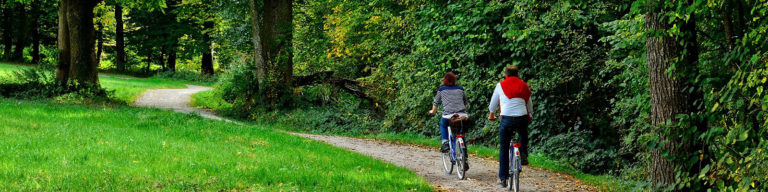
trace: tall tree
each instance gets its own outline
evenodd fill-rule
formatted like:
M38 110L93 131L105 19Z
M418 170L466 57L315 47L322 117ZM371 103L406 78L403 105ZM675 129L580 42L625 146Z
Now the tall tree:
M211 46L212 42L211 32L212 33L214 27L214 23L211 21L205 21L203 25L204 26L203 39L204 49L203 47L204 52L202 53L201 70L203 74L211 75L214 73L213 66L213 59Z
M32 63L38 63L40 60L40 54L41 34L40 30L42 23L40 22L42 13L41 6L42 3L41 0L32 0L32 19L31 23L32 29L31 28L32 42L33 48L31 53L32 57Z
M650 150L652 161L649 169L651 178L654 183L665 185L676 184L676 169L682 169L683 163L674 157L684 156L692 153L692 141L682 139L687 127L675 126L678 122L677 115L684 114L690 114L696 111L695 102L698 98L697 94L690 94L686 89L692 89L689 79L695 77L696 65L698 58L698 51L695 32L696 18L693 12L688 13L687 19L679 19L669 22L671 17L667 16L670 9L666 1L650 0L648 4L648 11L645 17L646 29L654 34L646 38L647 61L649 70L652 112L652 123L656 128L656 133L663 145L658 148ZM679 26L679 33L672 30L674 25ZM688 0L684 6L692 6L692 1Z
M115 63L117 71L124 72L126 67L125 62L125 41L123 25L124 25L123 16L123 8L118 1L115 5L115 11L114 11L116 27L115 32Z
M97 64L95 60L94 50L95 42L94 15L93 11L98 2L97 0L61 0L59 10L59 25L58 40L60 52L59 58L60 64L57 73L57 80L65 82L70 81L81 83L98 84L98 79Z
M15 13L14 17L13 17L16 21L14 25L15 30L14 35L15 39L15 43L14 50L10 59L10 60L22 62L23 58L23 51L27 44L27 37L29 26L27 22L27 14L26 5L20 2L16 2L14 8L15 6Z
M11 7L13 3L3 0L4 4L2 8L3 10L2 20L3 26L3 38L4 52L3 59L10 59L12 50L13 42L13 37L14 29L13 20L14 16Z
M177 20L177 15L176 11L179 5L179 0L166 0L166 5L167 9L166 12L170 26L166 31L165 35L168 41L166 47L167 62L164 64L167 66L166 70L174 71L176 70L177 50L179 43L179 37L181 36L178 29L179 23Z
M267 73L267 85L263 86L265 91L265 101L272 106L279 106L287 104L285 99L281 99L283 95L288 95L292 84L292 75L293 71L292 58L292 37L293 23L292 0L265 0L263 6L263 22L264 26L261 30L261 42L263 50L264 62Z
M263 82L265 73L265 66L264 62L261 35L261 30L262 18L260 13L263 12L258 8L263 7L261 3L259 3L263 0L249 0L250 14L251 18L250 18L252 34L252 41L254 49L254 64L258 84L261 84ZM247 98L246 100L250 101L253 98Z
M104 27L102 23L100 21L97 25L96 38L97 43L96 48L97 49L96 54L96 59L97 65L100 65L104 44L104 37L103 39L104 33Z

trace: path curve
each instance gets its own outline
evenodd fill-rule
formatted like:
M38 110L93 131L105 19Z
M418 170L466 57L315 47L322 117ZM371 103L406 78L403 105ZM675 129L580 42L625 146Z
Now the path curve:
M366 155L412 170L429 181L437 189L443 191L504 191L499 186L497 177L498 161L470 157L470 169L465 180L458 180L456 174L448 175L442 170L442 162L440 154L436 149L418 146L397 144L380 140L299 133L290 133L300 136L320 141ZM218 120L224 119L208 111L191 107L188 103L192 94L202 91L211 90L210 87L187 85L187 89L160 89L148 90L135 101L134 106L172 109L177 112L188 113L193 112L199 114L203 117ZM567 174L557 173L535 168L525 167L521 175L521 191L597 191L592 187L587 185Z
M196 113L203 117L216 120L224 120L224 119L208 111L190 106L189 103L192 95L202 91L212 90L213 88L186 84L187 88L185 89L154 89L148 90L139 96L134 103L134 106L167 109L171 109L177 112L184 113Z

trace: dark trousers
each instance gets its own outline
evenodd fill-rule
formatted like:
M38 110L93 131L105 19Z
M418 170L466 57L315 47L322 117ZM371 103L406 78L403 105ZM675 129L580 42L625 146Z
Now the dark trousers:
M528 151L528 127L529 121L526 116L514 117L502 116L500 122L499 134L500 142L499 163L500 161L499 172L499 178L503 180L507 179L509 175L510 163L510 143L513 135L516 131L519 135L520 139L516 141L521 143L520 153L522 157L527 157Z

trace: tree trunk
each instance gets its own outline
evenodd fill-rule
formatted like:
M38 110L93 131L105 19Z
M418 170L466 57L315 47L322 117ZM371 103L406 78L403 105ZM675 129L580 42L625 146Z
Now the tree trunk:
M261 0L249 0L249 4L251 11L251 19L250 19L252 30L252 41L254 48L254 62L256 71L257 81L260 86L264 80L265 72L265 66L264 62L261 35L261 25L262 19L260 14L262 13L258 6L257 1ZM251 98L246 99L250 100Z
M203 23L204 28L204 32L205 31L203 35L204 40L203 41L205 45L205 51L202 55L202 60L201 69L202 73L207 75L211 75L214 73L213 68L213 60L211 47L212 41L211 35L210 34L213 29L214 25L214 23L209 21L207 21Z
M13 26L12 22L14 17L12 10L9 6L10 2L3 1L4 4L2 10L3 8L3 15L2 19L3 25L3 39L4 51L2 57L2 59L10 59L13 43Z
M39 24L40 26L40 18L42 10L41 9L40 4L40 0L34 0L32 3L32 12L33 16L32 27L32 39L33 49L31 54L32 56L32 63L36 64L40 62L40 37L41 39L40 29Z
M57 70L57 80L61 82L69 82L70 66L70 42L69 44L70 37L68 25L68 11L69 5L71 0L62 0L59 2L58 17L58 21L57 46L59 50L59 64Z
M161 65L161 69L164 73L167 70L165 64L165 59L167 50L166 46L162 46L161 49L159 57L157 60L159 65Z
M650 0L648 6L648 11L646 15L646 28L650 31L663 31L661 35L652 35L647 38L646 43L648 67L649 71L652 111L652 123L656 128L655 134L659 136L662 146L651 150L652 161L649 169L652 182L663 185L671 185L676 183L675 169L680 167L684 164L678 159L668 160L664 153L667 149L670 157L677 157L692 154L691 145L692 141L686 141L681 139L684 127L674 126L677 122L676 115L681 114L689 114L695 111L694 102L697 98L698 94L690 94L684 90L692 86L688 80L691 77L695 77L696 63L698 59L698 51L695 38L695 18L692 14L688 22L676 21L683 36L680 40L684 41L682 46L677 39L666 34L674 23L669 23L661 6L657 0ZM668 69L675 64L675 70L668 73ZM661 129L669 129L668 133ZM667 120L673 124L666 124ZM681 158L686 160L689 158Z
M262 47L264 50L264 58L266 66L267 78L268 84L264 87L265 91L265 100L267 104L273 107L287 105L290 92L292 76L292 32L293 28L292 19L292 0L265 0L263 10L264 15L263 17L264 27L261 32L262 38Z
M167 62L166 66L169 71L176 71L176 63L177 55L176 46L171 46L171 47L168 51Z
M97 49L96 54L96 60L97 66L100 66L100 62L102 58L103 46L104 43L102 42L104 41L103 34L104 34L103 30L104 30L102 22L97 24L98 28L98 29L96 33L97 38L97 42L96 49Z
M69 40L69 44L70 62L69 79L79 83L98 84L98 74L95 55L94 54L95 37L94 22L94 15L93 10L98 1L94 0L67 0L67 24Z
M170 30L177 30L178 29L172 28L165 32L167 38L171 38L171 43L166 49L167 62L165 62L165 70L175 71L177 55L178 41L180 37L179 32ZM166 6L167 8L166 13L172 26L176 26L178 24L177 17L177 13L174 11L178 8L180 1L178 0L166 0Z
M150 74L151 65L153 58L152 60L153 55L152 52L149 52L149 56L148 54L146 61L147 63L145 71L146 74Z
M27 28L28 30L27 15L25 5L21 3L15 3L15 9L16 15L13 17L16 19L16 23L14 26L16 30L14 37L16 37L14 50L10 60L19 62L23 62L23 51L26 46L27 42Z
M115 64L118 72L122 72L126 71L125 56L124 33L123 26L123 15L122 6L116 3L115 7L115 11L116 33L115 39L116 43L115 48Z

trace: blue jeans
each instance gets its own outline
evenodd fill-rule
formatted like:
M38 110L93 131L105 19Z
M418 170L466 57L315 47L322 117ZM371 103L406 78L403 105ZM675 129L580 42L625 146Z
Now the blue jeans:
M440 129L442 142L441 144L449 141L448 129L447 131L447 129L450 123L449 119L445 118L441 118L440 123Z
M527 148L528 146L528 123L529 125L528 117L524 116L518 117L511 117L503 116L500 120L499 136L500 140L500 145L499 160L500 164L499 169L499 177L502 181L509 177L510 161L510 156L509 152L511 139L515 132L519 133L520 139L517 141L521 143L521 149L520 147L521 156L527 156L528 152Z

